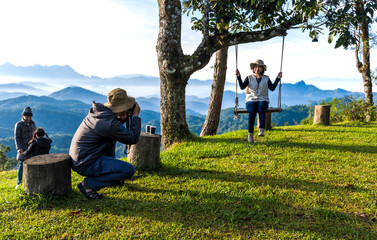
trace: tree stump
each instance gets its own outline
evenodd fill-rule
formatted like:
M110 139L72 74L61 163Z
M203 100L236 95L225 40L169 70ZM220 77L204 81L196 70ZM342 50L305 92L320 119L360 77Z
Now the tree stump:
M36 193L58 195L63 195L67 193L72 190L71 181L71 157L67 154L45 154L41 155L35 156L24 161L23 182L24 190L26 190L27 194L32 194Z
M127 158L130 162L141 168L157 168L160 164L160 153L161 139L161 135L155 134L149 134L142 132L140 136L137 144L131 145L130 152Z
M315 110L313 124L317 124L330 125L330 105L315 105Z
M272 129L271 120L271 112L265 112L265 128L266 130L270 130ZM257 124L258 129L259 127L259 115L258 113Z

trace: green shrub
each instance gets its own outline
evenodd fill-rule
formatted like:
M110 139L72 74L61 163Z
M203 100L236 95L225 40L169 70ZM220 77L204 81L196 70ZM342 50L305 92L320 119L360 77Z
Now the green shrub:
M345 121L352 121L367 122L367 112L371 112L372 116L376 116L376 106L369 106L365 101L361 99L357 99L352 96L348 96L339 99L335 98L328 101L323 100L318 104L323 105L331 105L330 112L330 122L335 123ZM309 111L309 116L301 121L301 124L312 124L314 116L314 106L310 106Z
M344 105L342 113L343 113L345 120L355 121L366 122L367 113L370 112L374 115L375 115L375 107L368 104L363 100L359 99L359 100L354 99L353 97L349 97L351 101Z

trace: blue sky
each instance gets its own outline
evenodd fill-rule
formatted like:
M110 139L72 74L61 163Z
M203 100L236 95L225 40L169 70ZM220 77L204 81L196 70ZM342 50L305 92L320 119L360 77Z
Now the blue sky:
M109 77L126 74L141 74L153 76L158 76L158 67L155 47L158 33L158 9L157 0L14 0L0 0L0 64L8 62L18 66L45 65L69 65L81 74L89 76ZM333 45L327 44L327 36L321 35L318 43L312 43L310 38L299 30L289 31L285 41L285 46L283 68L283 83L295 83L302 80L309 84L313 84L323 89L343 88L352 91L363 91L361 76L355 66L354 52L350 50L334 49ZM267 75L274 79L279 70L282 38L276 38L266 42L245 44L239 46L239 68L243 77L250 73L249 64L259 58L263 59L268 67ZM201 35L190 29L190 18L184 14L182 28L183 32L182 37L183 51L190 55L201 41ZM235 63L234 47L230 47L229 52L227 81L234 81ZM192 78L203 79L212 79L213 71L213 59L207 67L192 75ZM377 69L377 50L373 49L371 55L372 70Z

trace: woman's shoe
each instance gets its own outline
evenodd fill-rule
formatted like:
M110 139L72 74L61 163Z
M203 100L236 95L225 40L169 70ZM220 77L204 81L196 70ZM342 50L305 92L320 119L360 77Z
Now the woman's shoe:
M260 127L258 136L264 137L264 135L265 129L261 128Z
M254 133L248 133L248 142L250 143L254 143L253 134Z

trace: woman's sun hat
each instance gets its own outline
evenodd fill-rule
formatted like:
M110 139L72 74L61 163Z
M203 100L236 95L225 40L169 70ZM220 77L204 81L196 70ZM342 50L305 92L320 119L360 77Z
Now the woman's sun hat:
M255 65L263 66L265 72L266 70L267 72L267 67L264 63L263 60L259 59L257 59L254 63L250 63L250 67L252 71Z

